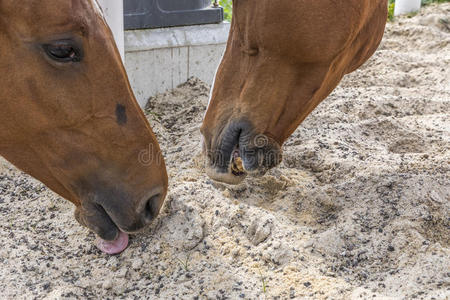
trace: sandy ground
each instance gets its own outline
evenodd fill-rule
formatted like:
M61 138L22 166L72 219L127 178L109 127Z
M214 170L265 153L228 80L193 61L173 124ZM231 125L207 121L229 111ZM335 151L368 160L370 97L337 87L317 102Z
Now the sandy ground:
M383 43L374 57L359 70L345 78L339 87L305 121L284 146L284 162L261 179L250 178L237 187L214 183L202 171L199 128L208 97L208 86L194 79L172 92L150 99L148 116L164 150L170 176L170 192L162 214L152 228L132 238L130 247L120 256L105 256L93 246L94 236L75 222L71 205L0 158L0 298L19 299L91 298L212 299L446 299L450 298L450 182L449 178L450 144L450 30L440 19L449 20L450 3L426 8L414 18L402 18L388 25Z

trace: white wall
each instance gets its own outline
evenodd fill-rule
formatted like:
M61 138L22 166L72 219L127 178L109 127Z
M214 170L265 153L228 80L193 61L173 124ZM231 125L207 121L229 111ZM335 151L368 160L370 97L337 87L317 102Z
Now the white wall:
M93 0L98 2L100 6L101 6L105 16L105 18L113 33L116 41L116 44L118 48L123 61L124 59L124 25L123 4L123 0Z
M211 85L216 70L226 45L230 24L226 23L216 24L154 29L125 31L125 65L132 88L141 107L145 106L150 96L176 88L179 84L183 83L191 76L196 77Z
M141 107L145 106L150 97L162 92L176 88L180 84L185 82L189 77L194 76L211 85L216 70L226 45L230 24L226 22L219 24L164 28L128 31L124 32L123 0L95 0L101 6L107 21L114 34L117 46L122 55L130 82L136 97Z

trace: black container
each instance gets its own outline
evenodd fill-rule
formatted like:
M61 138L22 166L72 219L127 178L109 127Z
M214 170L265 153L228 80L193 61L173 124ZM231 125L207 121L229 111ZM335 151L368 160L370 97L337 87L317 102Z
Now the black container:
M196 25L200 24L219 23L223 21L223 9L220 7L211 7L211 0L124 0L125 29L136 29L153 28L177 26Z

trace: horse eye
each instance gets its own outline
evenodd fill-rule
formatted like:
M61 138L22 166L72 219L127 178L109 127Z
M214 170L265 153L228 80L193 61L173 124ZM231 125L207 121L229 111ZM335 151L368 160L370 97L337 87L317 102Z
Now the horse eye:
M42 45L47 55L53 60L60 62L81 62L81 52L79 48L69 41L59 41L49 44Z

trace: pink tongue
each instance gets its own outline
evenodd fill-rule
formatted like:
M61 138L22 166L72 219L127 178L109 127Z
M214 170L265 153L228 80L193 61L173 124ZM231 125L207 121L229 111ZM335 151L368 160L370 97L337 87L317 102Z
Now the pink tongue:
M115 255L113 254L118 254L125 250L127 248L129 239L128 234L121 232L120 232L118 237L116 240L112 241L107 241L100 238L99 237L96 241L96 246L102 251L108 254Z

